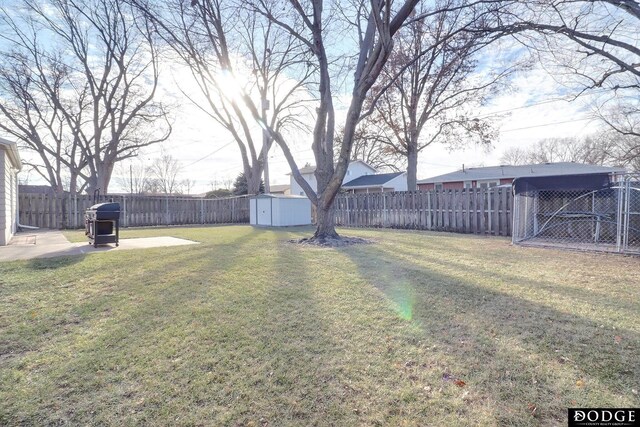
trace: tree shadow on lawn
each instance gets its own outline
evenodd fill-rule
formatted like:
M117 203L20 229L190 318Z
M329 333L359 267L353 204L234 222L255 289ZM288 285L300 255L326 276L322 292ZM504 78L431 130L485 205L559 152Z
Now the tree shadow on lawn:
M335 404L341 391L334 382L334 365L329 359L334 357L335 344L316 297L313 284L304 260L296 250L292 250L283 240L292 236L291 229L286 232L274 231L277 241L266 265L248 264L243 267L251 271L252 283L229 304L244 308L246 315L228 319L230 340L216 365L220 375L232 374L218 384L221 388L208 399L220 407L215 419L216 423L227 425L312 425L320 422L332 411L331 417L342 417L341 408Z
M57 269L72 266L83 261L87 254L75 254L75 248L65 251L67 252L72 252L72 255L66 255L63 251L54 257L40 258L29 260L27 264L28 268L38 270Z
M496 283L510 287L520 288L523 293L531 292L538 297L542 297L545 292L549 297L548 303L559 302L569 302L590 305L589 309L598 308L598 314L605 310L610 314L630 318L637 316L640 306L637 301L633 299L634 291L628 292L628 298L623 299L612 294L612 289L603 284L603 290L590 289L586 292L577 287L563 285L550 280L536 280L532 279L524 273L518 274L506 274L499 267L509 267L509 264L502 266L500 260L490 264L482 263L471 265L456 261L449 258L444 261L439 257L429 253L420 252L398 245L394 245L393 252L396 257L421 265L425 263L438 266L440 270L451 271L450 276L463 280L466 272L470 271L484 279L490 279ZM565 282L572 279L566 270L558 278ZM607 318L606 323L610 324L617 319ZM527 271L530 266L523 266L523 271ZM629 288L634 284L629 283Z
M129 272L129 280L112 280L107 274L94 278L94 283L108 290L79 298L76 303L59 308L53 307L54 313L48 314L50 325L41 330L36 321L26 325L31 331L13 331L17 335L24 334L32 337L27 348L17 353L4 367L14 369L15 375L29 374L30 381L17 384L3 411L8 420L30 423L81 422L113 423L113 418L136 419L137 413L149 422L149 414L162 412L166 397L163 393L181 395L184 380L189 381L193 372L170 385L164 380L180 367L173 361L184 353L188 356L189 346L194 344L193 330L207 326L196 314L209 303L210 287L225 288L215 277L239 263L260 233L248 233L223 247L202 246L161 250L141 251L127 262L145 262L145 268ZM210 284L203 271L210 272L216 285ZM215 323L215 318L206 318L207 322ZM153 258L145 258L151 252L155 252ZM24 328L24 324L16 324L15 328ZM120 263L126 262L118 255ZM112 263L104 257L103 262Z
M421 328L425 342L425 357L431 355L454 374L467 381L467 389L475 403L470 405L470 412L491 411L497 422L532 424L543 422L563 423L566 419L566 407L637 406L639 400L630 393L640 375L640 367L637 360L639 337L637 332L623 328L612 331L601 328L599 324L585 317L565 312L461 278L435 271L417 261L398 256L393 248L374 245L370 247L355 247L339 251L351 259L362 277L386 296L400 317L412 321ZM484 281L495 279L490 272L478 272ZM615 344L614 335L623 336L623 342ZM477 419L469 413L463 416L468 420Z

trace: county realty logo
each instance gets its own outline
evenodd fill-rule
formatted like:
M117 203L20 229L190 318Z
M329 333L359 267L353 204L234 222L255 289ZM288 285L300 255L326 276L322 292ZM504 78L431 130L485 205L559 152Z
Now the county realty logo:
M638 419L638 408L568 408L568 427L591 426L589 427L602 426L620 427L635 426L640 427L640 422Z

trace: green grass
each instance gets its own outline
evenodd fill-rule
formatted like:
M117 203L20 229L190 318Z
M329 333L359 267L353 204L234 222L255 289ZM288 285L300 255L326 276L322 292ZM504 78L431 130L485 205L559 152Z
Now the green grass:
M375 243L336 250L287 244L285 240L309 234L309 229L274 231L231 226L221 227L124 230L123 237L169 235L203 242L193 246L101 253L79 257L0 263L0 425L258 425L566 425L566 407L638 407L640 383L640 261L636 258L514 247L506 240L421 232L342 230L346 234L375 239ZM81 232L70 232L69 237L82 240Z

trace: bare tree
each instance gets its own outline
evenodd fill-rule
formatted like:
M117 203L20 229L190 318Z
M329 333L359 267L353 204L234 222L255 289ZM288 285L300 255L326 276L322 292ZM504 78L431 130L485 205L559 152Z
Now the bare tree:
M33 166L57 189L61 188L59 176L67 169L71 177L70 192L86 187L90 191L99 188L106 193L115 164L120 161L135 156L141 148L165 140L171 131L164 104L154 101L158 83L158 52L149 28L137 25L130 10L116 0L23 0L19 7L0 11L3 38L10 42L11 51L5 53L0 74L0 112L4 118L0 123L0 128L40 155L41 163Z
M614 129L606 129L588 138L596 142L598 148L603 152L602 155L605 156L607 164L622 166L633 172L640 172L640 136L629 134L622 134Z
M192 192L196 184L196 181L188 178L183 180L180 183L181 192L185 194L190 195Z
M512 147L504 151L500 159L500 163L504 165L523 165L529 163L529 151L521 147Z
M280 146L292 170L292 174L316 207L318 221L315 239L338 238L334 224L333 203L347 169L355 130L366 96L379 75L393 46L392 38L412 12L418 0L405 0L398 5L377 0L366 3L353 2L348 4L336 3L325 4L324 0L314 0L304 4L296 0L264 0L241 2L246 15L238 12L231 4L220 1L193 0L188 7L181 0L177 6L181 20L174 26L167 24L143 0L130 0L137 4L161 29L169 34L168 41L176 46L176 51L192 68L197 79L210 83L208 87L215 87L223 82L219 75L234 75L234 62L230 52L243 51L233 47L227 31L240 25L238 18L252 17L262 23L257 27L285 35L287 58L292 58L298 69L298 88L312 75L315 85L307 87L315 99L315 123L313 127L312 148L316 162L317 192L302 178L289 146L291 138L287 138L279 121L264 121L264 106L243 89L241 94L242 108L249 110L251 122L258 122L270 138ZM354 76L352 94L347 113L339 158L335 166L333 161L336 120L332 77L340 59L345 59L344 51L330 56L329 47L337 45L338 37L343 37L347 24L340 29L340 24L352 23L351 29L355 29ZM224 95L237 119L241 107L232 97ZM249 119L244 118L243 136L248 140ZM213 52L213 61L203 58L199 51ZM245 171L251 173L251 181L258 181L245 161ZM265 48L263 58L271 56L274 52L270 47L271 55ZM333 36L337 44L326 44ZM222 113L228 117L232 115L226 108ZM205 35L200 44L198 35ZM259 158L251 154L251 160ZM347 17L347 10L353 16Z
M359 123L353 138L353 144L351 152L350 161L359 160L363 161L378 170L390 170L396 172L406 169L406 159L393 150L390 143L391 138L388 134L387 129L378 122L369 118L370 116ZM336 143L334 147L335 157L337 161L339 154L339 149L343 136L343 132L341 129L336 136Z
M149 176L149 186L152 192L167 194L175 194L181 191L181 186L182 182L179 178L180 173L182 168L178 160L171 155L163 152L160 157L156 158L149 167L147 172Z
M393 37L413 12L417 0L406 0L397 4L375 0L368 2L329 3L319 0L314 0L303 4L295 0L290 1L288 13L282 13L284 4L277 2L270 3L263 0L247 5L256 13L260 14L299 40L306 51L313 55L309 60L309 68L313 70L318 83L314 90L317 98L315 120L311 147L315 157L317 189L313 189L302 176L289 148L288 142L278 130L268 126L267 131L282 149L292 171L292 175L316 207L317 217L317 228L313 238L321 242L339 237L335 230L335 222L333 204L347 170L353 144L355 131L363 109L363 105L371 88L379 76L393 48ZM343 55L330 52L332 34L344 38L348 31L353 29L354 43L358 48L353 52L353 79L350 99L343 128L343 137L339 144L339 157L334 165L334 140L336 132L335 89L332 85L333 70L332 65ZM258 109L244 96L245 104L253 113L254 117L259 118Z
M0 110L3 120L0 120L0 129L16 138L23 149L29 149L40 154L40 159L26 164L49 183L56 193L60 193L66 189L74 193L83 187L78 188L78 176L87 163L87 157L79 145L73 131L69 131L68 123L82 123L83 109L67 108L63 106L65 83L69 74L68 68L59 64L55 58L37 57L40 64L36 69L32 65L31 58L22 52L14 51L5 53L0 64ZM88 94L83 91L77 94L79 99L86 98ZM64 177L68 174L68 182Z
M148 167L140 160L131 162L127 167L124 162L120 162L116 167L116 183L125 191L127 191L132 194L141 194L148 190L150 178L148 172Z
M139 9L183 62L188 65L203 97L186 94L191 100L215 121L224 127L236 141L241 154L244 174L247 179L250 194L258 194L262 172L267 166L267 155L273 140L266 131L266 126L278 132L303 126L300 118L305 116L305 86L312 73L306 60L307 54L300 48L301 42L294 36L260 14L252 13L235 0L202 0L187 2L180 0L171 0L163 7L146 0L128 0ZM256 117L242 105L242 95L252 97L257 113ZM268 173L265 178L268 186Z
M480 31L466 31L470 27L482 25L473 9L464 7L456 10L450 10L458 3L451 0L439 5L448 9L424 19L413 21L399 32L395 49L373 91L371 103L374 120L385 124L391 136L387 142L392 151L406 158L408 190L417 190L417 166L419 153L427 147L437 143L455 146L471 143L489 145L497 134L492 118L475 118L477 109L500 90L508 77L520 64L516 64L496 70L484 64L480 76L476 55L486 46L494 41L493 34Z
M597 115L615 130L623 134L638 134L637 122L639 114L637 100L640 94L640 48L637 37L640 26L640 2L625 0L558 0L551 2L546 1L524 2L494 1L494 8L498 24L489 29L496 34L512 36L535 53L543 64L557 80L566 85L577 95L587 92L601 91L610 92L597 105ZM634 111L635 121L629 122L624 120L624 115L617 115L620 108Z
M575 137L542 139L527 149L516 147L506 150L501 159L501 163L516 165L561 162L572 162L599 165L607 165L627 167L635 171L640 158L640 138L629 135L623 135L611 129L605 129L582 138Z

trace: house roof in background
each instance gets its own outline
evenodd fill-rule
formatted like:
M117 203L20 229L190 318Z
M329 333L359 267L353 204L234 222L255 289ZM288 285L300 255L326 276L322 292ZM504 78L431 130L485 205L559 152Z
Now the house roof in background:
M560 162L556 163L551 163L520 165L516 166L512 165L506 165L486 167L469 168L446 174L436 176L418 181L419 184L432 183L498 179L541 176L572 175L600 173L620 173L625 171L624 168L593 165L570 162Z
M367 187L377 187L382 186L393 179L405 173L406 172L396 172L394 173L374 174L361 176L343 184L342 188Z
M307 174L314 173L316 169L316 165L309 165L301 168L299 170L301 174ZM356 163L360 163L371 169L375 173L376 169L367 163L361 160L353 160L349 162L351 163L350 164ZM289 176L292 173L288 173Z
M18 171L22 169L22 164L17 147L17 143L1 138L0 139L0 146L6 149L13 165Z
M270 185L270 190L272 193L283 192L290 190L290 185L288 184L275 184Z

